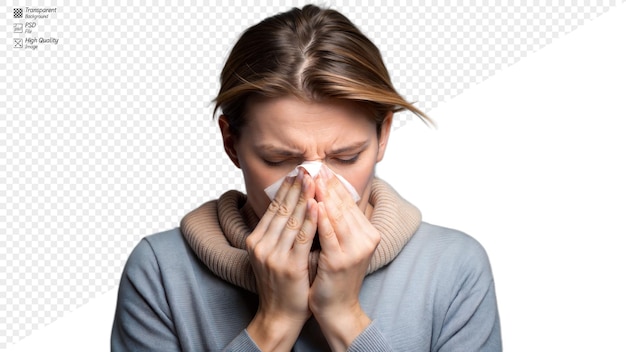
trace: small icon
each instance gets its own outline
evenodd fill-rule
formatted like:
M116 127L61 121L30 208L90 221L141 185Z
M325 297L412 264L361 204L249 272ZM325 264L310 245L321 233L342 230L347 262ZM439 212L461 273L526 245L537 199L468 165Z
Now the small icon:
M22 18L23 16L23 9L21 8L14 8L14 18Z
M14 48L23 48L23 39L21 38L14 38Z
M14 33L23 33L23 29L24 27L22 23L14 23Z

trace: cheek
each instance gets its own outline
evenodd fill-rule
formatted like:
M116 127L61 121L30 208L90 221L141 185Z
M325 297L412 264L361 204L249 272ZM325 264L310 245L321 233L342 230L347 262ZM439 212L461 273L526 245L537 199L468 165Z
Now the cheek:
M268 166L257 158L241 158L241 169L247 185L254 188L254 190L260 190L261 192L268 186L272 184L290 171L291 170L282 170L279 168ZM249 189L248 192L253 191L253 189Z
M264 192L265 186L271 180L267 180L265 174L256 170L250 170L252 169L242 167L248 201L248 202L252 207L257 217L261 218L269 205L270 201Z
M265 188L269 186L287 174L291 170L282 170L279 168L275 168L269 167L263 163L256 160L244 160L241 169L243 174L246 187L246 191L249 201L252 203L253 207L259 216L263 214L270 201L265 192Z
M357 191L357 192L363 196L363 194L370 184L373 178L374 174L374 162L365 163L345 168L342 170L336 170L335 172L345 178Z
M260 170L249 170L244 171L243 174L245 180L246 188L248 193L252 193L258 196L264 194L264 189L273 183L275 180L272 173L267 173Z
M353 177L349 179L348 180L359 193L362 197L365 191L369 185L373 177L373 172L370 171L372 170L364 170L364 172L360 173L354 177Z

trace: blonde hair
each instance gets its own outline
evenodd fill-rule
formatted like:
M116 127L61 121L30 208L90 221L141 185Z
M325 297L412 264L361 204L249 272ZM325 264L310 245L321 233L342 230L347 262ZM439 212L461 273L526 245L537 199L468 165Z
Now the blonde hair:
M221 86L218 96L214 99L215 107L214 113L220 108L228 120L232 133L238 136L245 122L246 103L252 95L273 98L291 95L307 101L322 101L332 99L355 101L367 109L376 123L378 131L387 113L408 110L412 112L428 124L432 122L428 116L399 95L393 86L379 50L350 20L336 10L324 9L308 4L301 9L295 8L268 18L246 30L233 47L221 73Z

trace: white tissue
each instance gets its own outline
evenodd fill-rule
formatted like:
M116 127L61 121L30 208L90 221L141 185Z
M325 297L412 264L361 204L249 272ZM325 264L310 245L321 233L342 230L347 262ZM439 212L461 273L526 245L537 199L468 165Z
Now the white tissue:
M267 194L270 199L274 199L275 195L286 177L292 177L297 176L299 167L303 167L313 178L321 171L322 162L316 161L305 161L292 170L292 171L265 189L265 193ZM346 179L329 169L342 183L350 193L353 199L357 202L360 200L360 196L356 190Z

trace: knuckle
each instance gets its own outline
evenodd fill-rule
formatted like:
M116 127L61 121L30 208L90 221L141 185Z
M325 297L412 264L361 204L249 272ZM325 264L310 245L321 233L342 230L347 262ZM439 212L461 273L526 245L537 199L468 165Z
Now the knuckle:
M266 256L265 251L265 250L262 245L257 245L252 248L249 249L249 252L251 256L258 260L260 260Z
M277 214L281 216L285 216L289 215L289 211L288 207L284 204L280 204L278 207Z
M300 227L300 223L299 222L294 216L290 216L286 224L286 227L289 229L297 229Z
M377 245L381 242L382 237L380 233L381 232L375 232L374 237L373 235L373 240L376 246Z
M375 249L380 243L382 239L380 232L376 231L375 233L374 231L370 237L370 242L373 248Z
M336 235L335 231L333 230L335 229L330 229L330 230L324 233L323 235L324 237L329 239L335 237Z
M273 271L276 271L282 268L282 262L278 256L274 255L271 255L266 258L265 263L266 266Z
M304 244L307 243L308 239L307 233L306 233L304 229L300 229L295 239L296 243L300 244Z
M273 199L270 203L267 210L268 212L275 213L279 210L280 206L280 202L279 202L275 199Z
M375 228L371 228L364 231L364 233L365 237L373 241L377 241L381 239L381 235L380 231L376 230Z
M251 235L250 235L246 238L245 243L247 249L251 249L254 245L255 241L253 236Z
M257 231L253 231L246 237L245 242L246 249L250 250L254 248L256 246L260 239L261 234Z
M332 217L331 217L334 223L337 223L342 221L344 217L343 211L338 211L333 214Z

